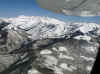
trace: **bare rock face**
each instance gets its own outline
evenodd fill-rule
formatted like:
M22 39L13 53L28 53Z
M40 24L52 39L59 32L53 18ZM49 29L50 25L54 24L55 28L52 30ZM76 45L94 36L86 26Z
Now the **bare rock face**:
M46 17L42 17L30 16L32 17L26 16L18 16L20 17L6 19L10 24L6 26L1 28L0 33L0 59L0 74L68 74L90 74L91 71L94 63L97 52L98 52L100 31L100 27L98 24L92 23L66 23L62 21L55 19ZM1 22L0 25L2 26Z
M94 0L96 1L92 0L37 0L37 1L41 8L45 8L46 9L57 13L61 13L67 15L82 16L99 16L100 14L100 7L99 9L100 5L100 0Z

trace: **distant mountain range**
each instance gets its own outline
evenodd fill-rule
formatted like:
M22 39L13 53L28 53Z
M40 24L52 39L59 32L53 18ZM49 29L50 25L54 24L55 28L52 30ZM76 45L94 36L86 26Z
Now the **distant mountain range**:
M13 27L17 29L21 29L25 31L31 35L30 37L34 39L37 38L35 39L44 38L57 38L66 37L64 36L72 37L77 39L81 39L90 40L92 38L93 38L97 39L100 35L100 24L92 23L75 22L66 22L62 21L52 18L47 17L33 16L17 16L19 17L9 18L2 18L6 21L12 24L9 25L9 28Z

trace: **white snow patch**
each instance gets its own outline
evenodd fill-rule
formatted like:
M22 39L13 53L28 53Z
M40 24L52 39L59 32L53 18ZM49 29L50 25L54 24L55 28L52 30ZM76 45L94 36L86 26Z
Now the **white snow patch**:
M92 70L92 66L87 66L86 69L87 71L91 71Z
M32 69L28 71L28 74L40 74L37 70L33 69Z
M97 48L95 47L87 47L86 50L87 52L92 53L96 53L97 52Z
M70 68L74 69L72 70L77 70L77 67L71 65Z
M73 72L73 69L69 67L68 66L66 63L61 63L59 66L63 69Z
M87 61L93 61L94 63L95 59L91 57L79 56L82 58Z
M90 41L91 39L91 37L89 36L83 35L85 36L80 35L75 37L74 38L78 40L83 40Z
M98 27L98 25L93 23L89 23L88 25L85 23L83 24L84 26L79 27L80 31L84 33L89 33L87 32L92 31Z
M43 50L39 53L42 54L52 54L52 51L51 51L47 49Z
M52 56L49 56L47 55L43 57L47 58L45 60L45 65L49 66L56 65L57 65L58 61L56 57Z
M64 74L62 71L62 69L55 66L54 70L55 72L55 74Z
M58 51L56 47L53 47L52 50L57 51Z
M70 56L65 55L62 53L60 53L59 58L64 59L74 60L74 58Z
M66 47L64 47L60 46L59 49L59 51L68 51Z

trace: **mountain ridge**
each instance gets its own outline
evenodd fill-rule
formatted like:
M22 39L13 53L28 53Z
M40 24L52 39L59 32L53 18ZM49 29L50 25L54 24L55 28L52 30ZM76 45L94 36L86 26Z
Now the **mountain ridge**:
M61 38L65 37L65 35L74 34L76 34L72 36L75 36L73 37L77 39L81 39L85 40L83 39L90 40L91 38L92 37L97 38L100 34L100 25L95 23L75 22L66 22L58 20L58 19L46 17L34 16L26 16L22 15L17 17L11 18L4 18L6 19L2 18L6 21L12 24L8 25L8 28L12 28L12 27L16 29L20 29L25 31L32 36L30 37L33 38L37 38L35 37L44 38L58 38L62 37Z

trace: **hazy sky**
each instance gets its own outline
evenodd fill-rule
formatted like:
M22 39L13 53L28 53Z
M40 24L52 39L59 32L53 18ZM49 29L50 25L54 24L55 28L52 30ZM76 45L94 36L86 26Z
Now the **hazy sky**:
M74 21L78 22L76 21L83 22L91 22L100 23L100 16L96 17L85 17L71 16L67 16L60 14L54 13L42 8L40 8L36 1L37 0L0 0L0 17L13 17L21 15L30 16L47 16L59 19L65 21Z

